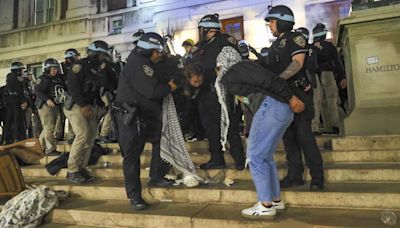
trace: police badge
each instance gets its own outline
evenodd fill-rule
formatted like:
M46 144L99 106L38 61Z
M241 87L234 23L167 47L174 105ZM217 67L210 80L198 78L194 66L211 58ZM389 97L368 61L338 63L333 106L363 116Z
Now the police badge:
M79 64L74 64L72 68L72 70L75 74L79 73L81 69L81 65Z
M100 67L102 70L105 69L106 65L106 63L102 63Z
M143 70L146 76L147 75L148 77L152 77L154 73L154 70L150 67L146 65L141 66L143 67Z
M282 39L282 41L281 39L278 47L281 48L285 47L286 46L286 42L287 40L286 39Z
M293 41L298 45L303 48L305 48L306 44L306 40L305 39L302 35L297 35L299 36L294 37Z

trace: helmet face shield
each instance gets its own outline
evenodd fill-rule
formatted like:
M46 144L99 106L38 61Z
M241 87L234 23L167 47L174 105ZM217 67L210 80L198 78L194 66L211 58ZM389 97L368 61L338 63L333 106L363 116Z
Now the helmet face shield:
M59 73L63 74L61 65L56 59L52 58L48 58L50 59L46 59L43 63L42 66L45 73L50 73L51 68L56 68L58 72Z
M294 15L292 11L289 7L282 5L272 7L269 11L268 14L264 20L268 22L271 20L286 21L294 24L295 22L295 20Z
M98 40L93 42L88 46L87 51L88 49L88 55L91 55L98 54L102 56L108 56L109 59L111 59L110 54L110 46L105 42L101 40Z
M198 24L198 28L219 29L218 30L222 29L221 28L221 24L219 20L219 15L217 14L211 14L203 17Z
M25 65L24 67L23 63L19 62L13 62L10 67L11 72L12 71L15 71L25 69Z
M164 51L165 49L165 42L163 38L158 34L156 33L151 32L147 33L142 36L137 43L137 47L138 47L145 50L152 50L156 51L160 53Z

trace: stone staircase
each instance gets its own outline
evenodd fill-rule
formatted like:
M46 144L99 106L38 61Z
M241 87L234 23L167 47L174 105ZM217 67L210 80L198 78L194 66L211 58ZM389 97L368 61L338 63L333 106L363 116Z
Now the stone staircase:
M100 158L99 165L91 167L92 173L98 178L93 184L75 185L65 181L66 170L62 170L57 176L50 176L43 166L54 157L43 158L39 164L23 168L23 174L28 184L44 184L58 190L65 190L71 192L71 197L47 217L47 224L42 227L268 227L382 227L380 212L389 208L399 214L400 210L400 136L375 136L373 137L317 137L318 144L322 151L325 164L326 190L322 192L310 192L307 185L282 191L282 197L289 207L273 221L257 221L241 218L241 209L255 203L256 195L249 171L237 171L233 169L233 162L228 152L225 156L229 169L204 171L200 170L198 174L221 182L192 188L177 186L166 188L149 188L144 185L143 197L152 203L150 210L137 212L131 210L126 197L121 166L122 160L117 144L104 144L103 146L113 150L112 154ZM198 164L208 161L207 141L188 143L194 163ZM144 184L148 174L148 166L151 156L151 145L146 145L142 158L142 176ZM286 174L285 155L281 143L275 156L281 178ZM224 186L223 181L226 176L235 179L235 184L230 187ZM58 150L68 152L70 145L60 144ZM311 180L306 169L304 176L307 181ZM112 165L108 167L102 166L106 162Z

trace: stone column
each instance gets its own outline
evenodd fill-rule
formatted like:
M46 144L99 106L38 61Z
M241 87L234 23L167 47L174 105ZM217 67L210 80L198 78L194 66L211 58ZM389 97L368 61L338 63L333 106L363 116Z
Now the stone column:
M357 11L353 11L351 16L340 21L340 28L338 38L338 46L342 48L345 58L345 64L348 83L350 114L344 121L344 132L345 136L387 135L400 134L400 61L400 4Z

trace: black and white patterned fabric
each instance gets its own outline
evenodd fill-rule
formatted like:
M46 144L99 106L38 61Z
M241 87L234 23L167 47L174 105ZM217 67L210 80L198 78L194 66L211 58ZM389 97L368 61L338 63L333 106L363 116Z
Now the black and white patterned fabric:
M172 95L171 94L164 98L162 112L162 130L160 146L161 147L160 154L161 158L165 161L172 165L173 167L182 172L184 176L191 176L200 182L204 182L202 178L197 174L195 166L189 154L183 135L178 118L177 114L176 109Z
M215 83L216 93L217 91L218 100L221 106L221 123L220 121L221 129L221 143L223 151L227 150L226 149L227 137L230 123L226 99L227 99L226 95L226 90L225 86L221 82L222 78L229 69L229 68L242 60L241 56L237 50L230 46L223 47L217 58L217 66L219 69L217 73L217 78Z
M67 193L62 191L51 191L48 187L44 186L40 186L40 187L28 189L22 192L7 202L2 210L0 214L0 228L31 228L38 227L42 223L43 217L47 214L54 208L58 206L59 200L61 198L66 198Z

